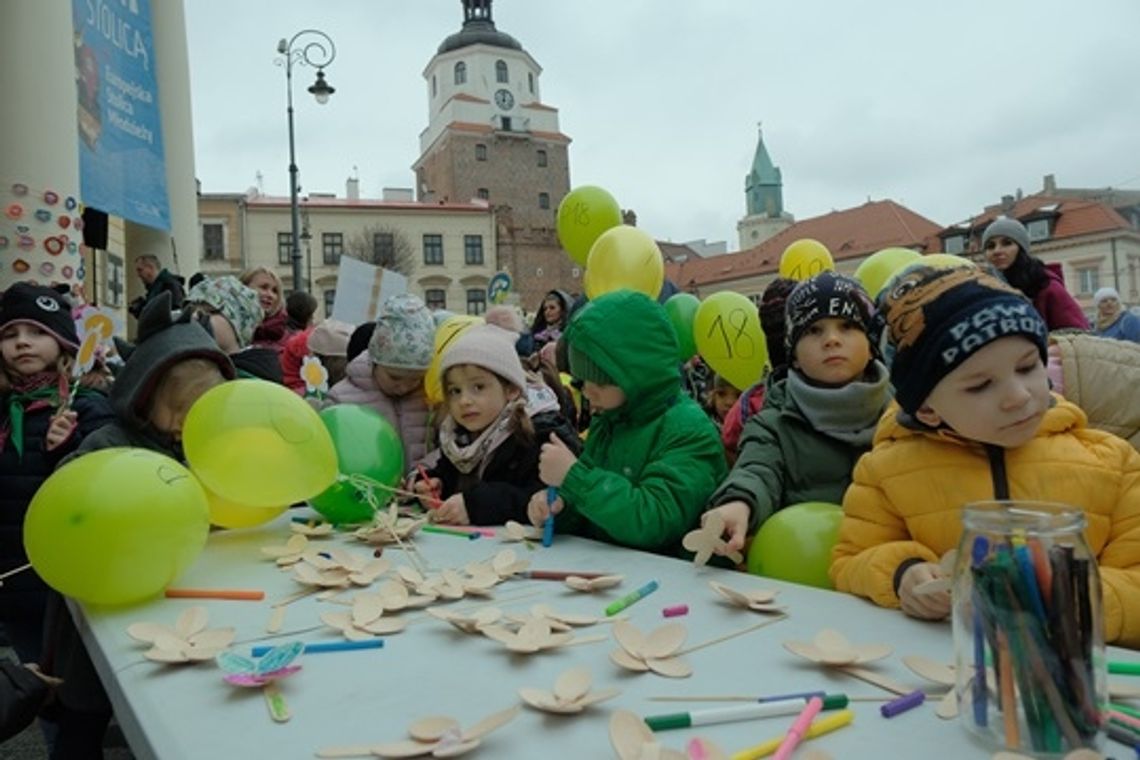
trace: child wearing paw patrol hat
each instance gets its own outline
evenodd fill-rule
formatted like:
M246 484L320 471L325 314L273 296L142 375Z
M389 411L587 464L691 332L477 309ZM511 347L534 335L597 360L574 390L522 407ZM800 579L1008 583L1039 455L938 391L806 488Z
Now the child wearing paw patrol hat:
M936 562L960 541L962 506L973 501L1010 499L1060 502L1082 509L1087 517L1086 540L1099 561L1103 588L1106 640L1134 648L1140 641L1140 569L1140 455L1121 439L1087 427L1085 415L1078 407L1050 393L1045 369L1047 330L1041 316L1021 293L994 277L971 267L938 269L920 266L902 274L882 299L885 321L896 355L890 371L898 405L880 421L872 451L859 460L843 502L844 514L829 573L837 588L922 619L943 619L950 611L949 593L916 594L917 587L941 574Z

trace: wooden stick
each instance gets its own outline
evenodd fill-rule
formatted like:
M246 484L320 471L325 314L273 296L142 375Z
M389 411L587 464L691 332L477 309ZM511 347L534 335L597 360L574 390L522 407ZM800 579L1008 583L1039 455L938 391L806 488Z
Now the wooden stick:
M320 587L310 587L303 590L272 604L273 607L283 607L308 596L319 592L325 590Z
M28 570L33 566L30 562L24 565L8 571L0 575L0 581L24 571Z
M868 669L856 666L844 666L836 669L890 692L899 695L905 695L909 694L914 690L895 681L885 676Z
M561 646L563 647L576 646L576 645L596 643L609 640L611 638L607 635L597 635L595 636L575 638Z
M165 598L176 599L209 599L251 601L262 601L265 597L265 592L261 590L226 589L167 588L164 594Z
M701 696L664 696L648 697L649 701L670 702L755 702L759 700L758 696L738 695L703 695ZM856 696L846 695L849 702L884 702L893 700L895 696L883 696L861 695ZM927 694L927 697L941 697L941 694Z
M780 615L745 628L681 650L671 655L674 657L679 657L751 632L786 619L787 615L782 614Z
M271 634L278 633L282 627L284 622L286 610L283 606L274 607L266 627L266 632Z

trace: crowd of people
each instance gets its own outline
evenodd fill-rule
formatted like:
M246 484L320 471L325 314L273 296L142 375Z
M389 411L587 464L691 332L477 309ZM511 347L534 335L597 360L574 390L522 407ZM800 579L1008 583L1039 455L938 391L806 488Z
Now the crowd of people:
M797 503L822 501L843 505L842 521L829 572L836 588L919 618L944 619L950 612L949 593L919 594L914 590L942 573L938 561L958 541L962 505L984 499L1032 499L1070 503L1088 514L1088 543L1100 561L1107 641L1140 647L1140 404L1140 321L1110 288L1096 292L1096 322L1091 326L1056 274L1031 254L1024 226L1003 217L982 236L986 265L934 268L919 262L900 273L877 295L851 278L829 271L801 282L778 278L765 289L759 307L771 368L756 386L735 389L696 358L682 363L673 326L659 303L640 293L619 289L588 301L555 289L546 294L528 326L519 310L498 305L451 341L438 359L444 400L431 405L423 387L443 314L434 314L411 293L387 298L375 320L358 327L328 319L314 324L316 302L305 292L283 297L281 282L268 268L197 281L188 290L150 259L137 266L148 292L132 308L138 319L135 344L120 344L114 376L102 364L73 380L79 342L68 301L50 288L17 283L0 296L0 329L4 402L0 412L0 571L27 563L20 529L32 495L55 468L98 448L134 445L182 460L181 424L195 401L213 386L244 376L285 384L316 405L357 404L377 410L400 436L408 465L407 486L435 521L492 526L514 519L649 552L678 553L683 535L717 514L724 527L725 554L740 550L772 514ZM27 669L5 667L0 678L0 740L26 722L50 691L53 758L96 757L111 710L61 600L31 571L14 575L0 587L0 624ZM318 356L330 376L327 394L309 395L300 367L307 356Z

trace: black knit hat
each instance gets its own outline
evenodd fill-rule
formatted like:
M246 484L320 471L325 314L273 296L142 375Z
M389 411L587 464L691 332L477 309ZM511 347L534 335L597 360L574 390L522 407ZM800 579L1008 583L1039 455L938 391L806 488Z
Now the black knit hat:
M799 282L790 278L778 277L767 285L762 294L759 307L760 324L767 340L769 359L774 368L787 363L785 342L786 324L785 318L787 298Z
M1031 302L1022 294L997 278L973 267L942 268L915 266L903 273L884 294L882 301L886 325L896 352L891 368L891 381L896 390L896 399L904 412L914 414L941 380L984 346L1003 337L1021 335L1036 344L1043 362L1047 360L1047 326Z
M793 358L796 344L810 326L820 320L830 318L849 320L855 323L866 333L870 326L873 310L872 302L866 292L856 280L832 271L827 271L799 283L788 297L786 305L786 347L789 360Z
M10 286L0 297L0 328L13 323L28 323L33 324L49 332L68 353L75 354L79 347L78 335L68 302L55 289L24 282L17 282Z

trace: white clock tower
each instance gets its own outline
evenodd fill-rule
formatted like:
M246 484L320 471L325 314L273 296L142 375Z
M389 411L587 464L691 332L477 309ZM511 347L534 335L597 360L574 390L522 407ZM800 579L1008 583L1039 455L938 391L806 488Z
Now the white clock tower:
M481 198L495 208L499 225L498 266L510 272L524 307L535 309L543 293L552 288L577 290L580 274L558 244L554 230L557 205L570 188L567 149L571 140L559 130L557 109L542 102L540 86L541 67L513 36L497 30L492 19L491 0L463 0L464 21L460 31L445 38L424 71L429 103L428 124L420 136L420 156L413 167L416 174L418 199L430 202L466 202Z

